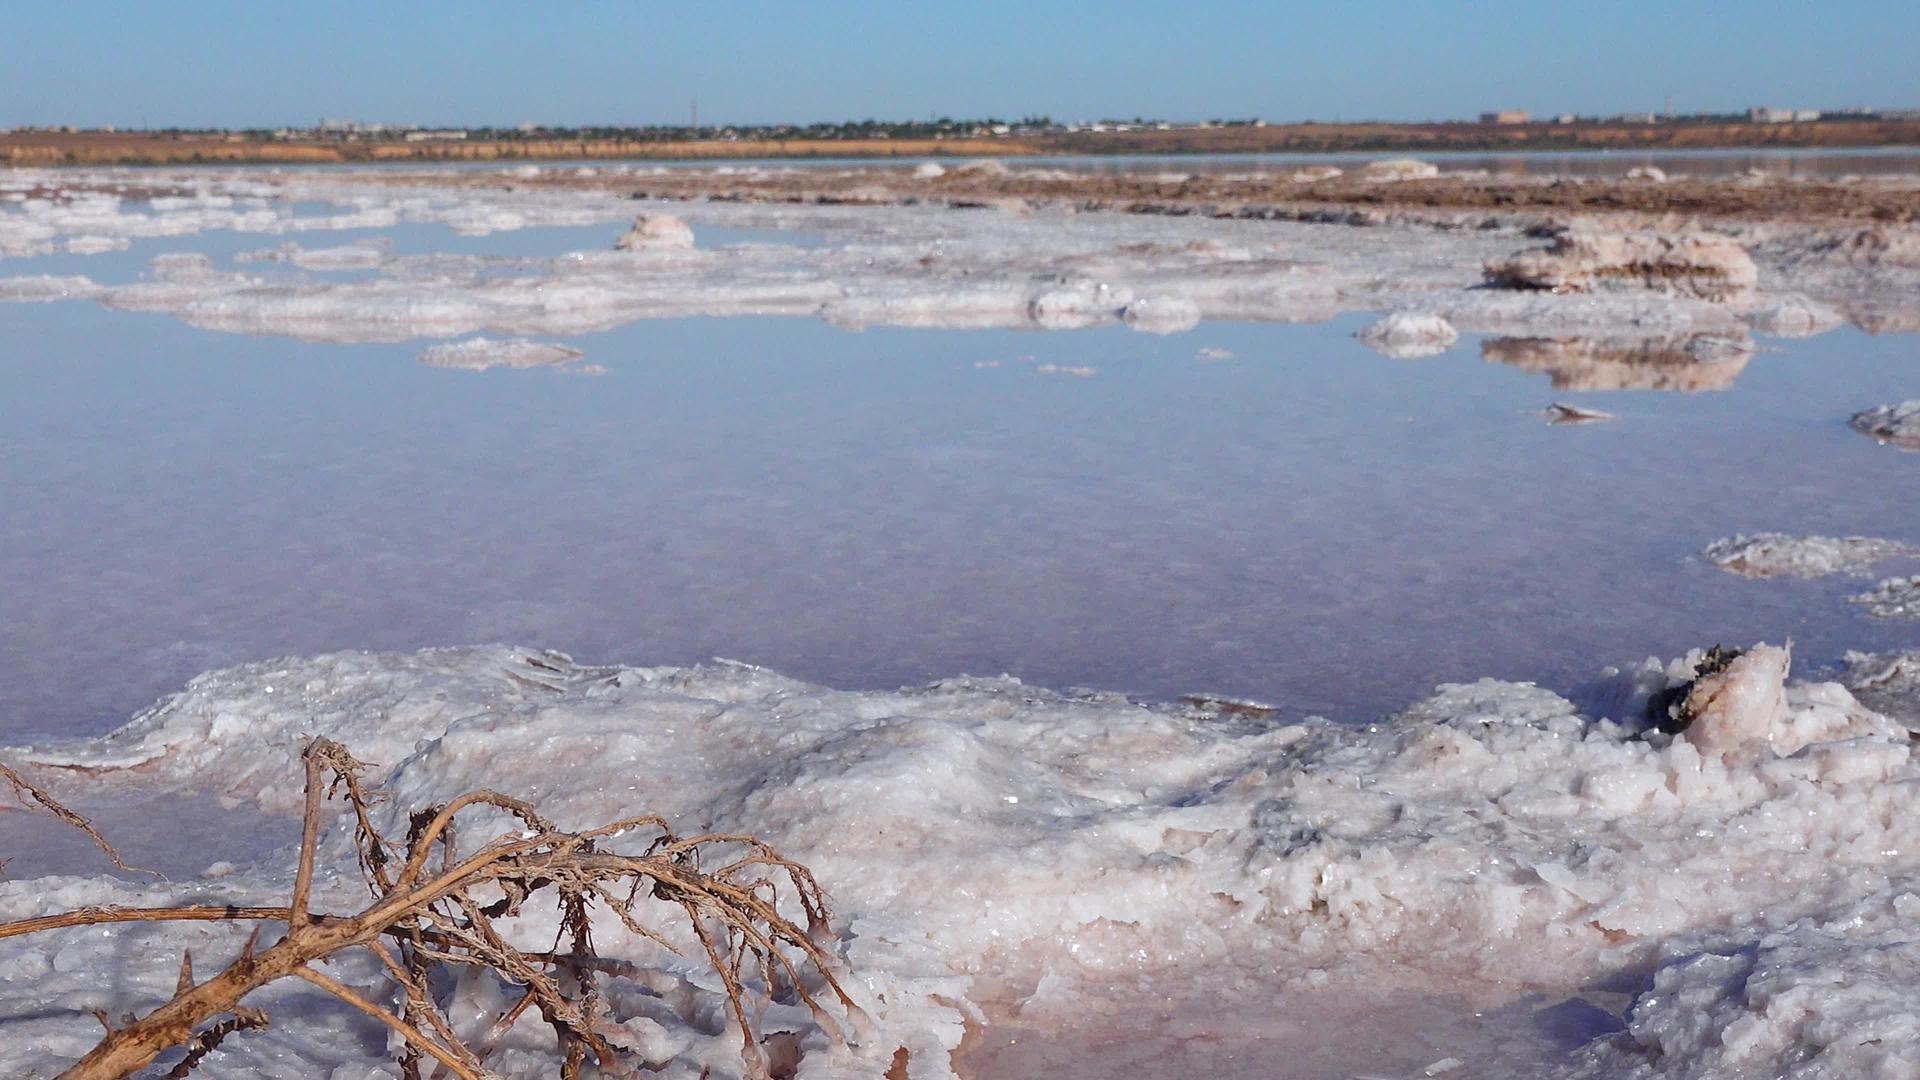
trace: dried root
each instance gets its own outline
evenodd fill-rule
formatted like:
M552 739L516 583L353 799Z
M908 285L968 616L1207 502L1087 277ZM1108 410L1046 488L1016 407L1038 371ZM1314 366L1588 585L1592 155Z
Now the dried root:
M487 1058L522 1015L534 1009L555 1034L559 1076L577 1079L591 1060L604 1075L630 1075L639 1062L625 1062L608 1036L599 979L625 965L595 954L594 919L611 919L626 931L673 950L654 917L664 909L682 916L724 987L749 1076L769 1075L749 1010L750 985L809 1008L823 1029L844 1039L833 1013L860 1018L822 945L830 933L824 894L809 871L751 836L718 834L679 838L659 816L633 817L581 832L562 831L522 800L485 790L413 814L405 837L395 840L376 829L370 808L376 799L360 780L365 766L332 740L316 738L304 752L307 797L295 884L287 907L90 908L0 926L0 938L64 927L128 921L243 920L285 923L284 936L258 950L259 928L238 959L213 977L197 982L187 956L174 997L144 1017L127 1019L62 1076L71 1080L117 1079L145 1067L170 1048L189 1047L170 1076L183 1077L230 1035L267 1026L266 1013L240 1005L246 994L280 979L297 978L385 1025L403 1039L402 1070L412 1080L429 1075L484 1080ZM341 795L353 813L355 849L370 901L354 915L316 914L309 905L325 803ZM483 968L521 990L517 999L472 1046L459 1037L430 990L434 973ZM512 945L500 925L535 903L557 907L561 928L551 951L529 953ZM375 956L391 984L370 992L349 987L312 965L353 948ZM489 810L506 814L516 826L465 852L455 842L455 823ZM6 769L1 775L63 819L83 829L120 862L89 824ZM637 835L645 841L637 852L614 850L614 840ZM804 927L780 913L782 893L798 908Z

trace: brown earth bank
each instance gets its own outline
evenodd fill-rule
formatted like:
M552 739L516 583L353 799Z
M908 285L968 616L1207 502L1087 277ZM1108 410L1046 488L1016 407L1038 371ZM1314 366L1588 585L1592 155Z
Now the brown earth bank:
M1550 221L1563 216L1620 214L1648 218L1910 223L1920 221L1920 176L1860 180L1790 180L1762 177L1651 179L1548 179L1470 173L1391 181L1368 178L1365 168L1327 179L1294 179L1289 171L1191 175L1153 171L1078 173L980 162L952 166L937 176L922 176L906 166L870 166L833 170L767 170L750 172L691 169L666 173L578 175L553 169L534 176L419 174L396 181L612 189L637 198L781 203L945 205L960 208L1070 207L1078 210L1380 224L1387 216L1416 222L1430 210L1434 224L1457 227L1478 211L1511 225L1514 218Z
M1191 129L1061 133L990 138L799 140L762 139L659 141L547 138L408 142L396 139L262 139L235 133L208 134L24 131L0 133L0 161L22 166L223 163L320 163L599 159L718 160L752 158L852 158L1307 152L1371 151L1406 152L1607 149L1811 148L1920 146L1920 120L1823 120L1791 124L1724 122L1469 124L1298 124Z

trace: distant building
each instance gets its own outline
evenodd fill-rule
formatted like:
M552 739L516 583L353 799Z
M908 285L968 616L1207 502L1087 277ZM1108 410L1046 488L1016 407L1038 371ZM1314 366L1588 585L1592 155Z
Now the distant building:
M408 142L443 141L459 141L468 139L468 131L459 129L447 130L417 130L407 132L404 139Z
M1531 118L1530 113L1524 110L1503 110L1491 112L1483 112L1480 116L1480 124L1524 124L1530 122Z
M1556 118L1555 123L1562 125L1569 125L1577 122L1579 118L1576 114L1559 114Z
M1805 109L1780 109L1769 107L1752 107L1747 114L1750 122L1772 124L1818 121L1821 117L1819 110Z
M1609 119L1616 123L1637 124L1649 124L1656 123L1658 118L1654 112L1630 112L1615 115Z

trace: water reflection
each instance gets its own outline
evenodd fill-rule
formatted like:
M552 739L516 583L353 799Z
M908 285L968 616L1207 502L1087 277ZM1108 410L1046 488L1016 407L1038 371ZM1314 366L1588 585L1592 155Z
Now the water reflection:
M1650 337L1497 338L1482 342L1483 359L1533 373L1548 374L1555 389L1586 391L1649 390L1688 392L1729 389L1745 369L1756 348L1745 332Z

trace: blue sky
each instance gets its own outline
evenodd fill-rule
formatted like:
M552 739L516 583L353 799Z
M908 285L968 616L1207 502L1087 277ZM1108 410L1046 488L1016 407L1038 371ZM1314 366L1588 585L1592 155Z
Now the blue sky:
M1453 118L1505 105L1543 113L1642 110L1735 110L1754 104L1821 107L1855 104L1920 106L1920 2L1763 0L1740 4L1598 0L1588 3L1263 2L870 2L488 2L119 2L11 3L0 48L0 124L277 126L331 117L426 124L684 122L696 96L703 122L1049 114L1059 119L1141 115L1179 119L1255 115L1273 119Z

